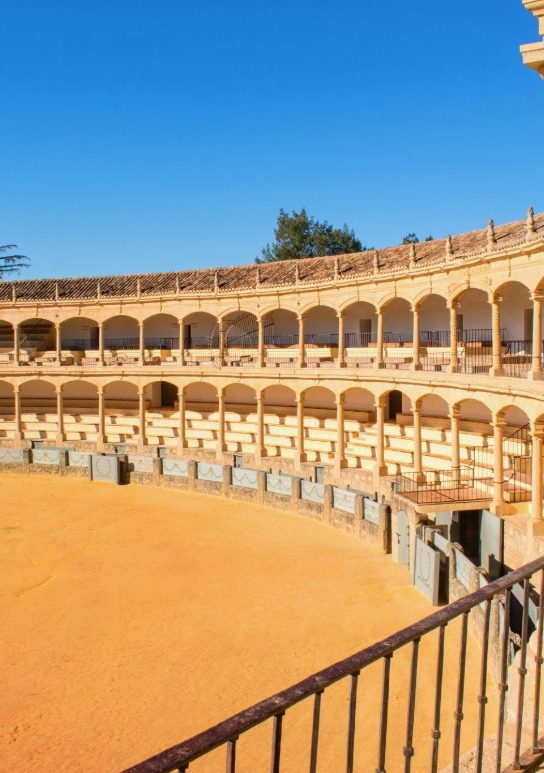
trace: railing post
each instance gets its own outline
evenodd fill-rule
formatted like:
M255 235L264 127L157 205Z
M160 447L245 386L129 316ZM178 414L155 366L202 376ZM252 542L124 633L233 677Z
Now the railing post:
M225 366L225 350L224 327L224 322L221 317L218 321L218 363L220 367Z
M296 459L298 468L305 461L304 438L304 401L303 394L299 394L297 397L297 425L296 448Z
M14 336L14 365L19 367L20 363L20 331L19 324L13 324Z
M257 366L261 368L266 366L265 338L265 323L263 317L258 317L258 359Z
M14 388L14 402L15 424L15 441L21 442L23 438L22 430L21 401L21 396L19 384L15 384L13 390Z
M460 407L456 405L451 407L450 411L451 431L450 429L451 440L452 467L458 480L460 468L460 443L459 434L460 412Z
M337 362L339 368L346 368L345 355L345 320L344 315L342 311L337 311L338 325L338 364Z
M179 355L179 366L182 367L185 365L185 326L184 319L180 319L178 322L179 328L179 349L178 347Z
M62 350L61 329L61 325L59 321L55 327L56 359L57 365L60 366L62 362Z
M105 401L104 388L100 385L98 388L98 423L97 446L97 450L102 450L105 442Z
M385 449L384 427L385 421L385 397L381 397L377 400L376 409L376 428L377 432L376 455L375 476L378 478L387 475L388 471L385 461L384 453Z
M542 308L544 296L539 292L533 294L533 308L532 353L532 364L530 374L530 379L539 380L542 378L542 314Z
M414 474L415 472L417 482L423 482L425 478L423 474L422 455L421 417L421 408L419 402L416 402L413 409L414 448Z
M505 501L504 494L504 471L503 450L504 428L505 419L503 413L500 412L495 415L493 424L494 464L494 491L493 510L496 515L500 515L504 514Z
M63 398L62 385L57 385L56 389L57 407L57 435L56 437L57 443L62 444L64 440L64 426L63 403Z
M221 388L218 392L218 440L216 456L219 461L222 461L223 455L225 448L225 396L223 391Z
M145 345L144 324L143 320L138 322L139 328L139 363L141 366L145 365Z
M492 375L497 376L501 375L502 359L501 321L501 306L500 306L502 298L496 295L492 299Z
M458 371L458 327L457 323L459 303L452 301L449 307L450 317L450 359L449 372L454 373Z
M183 386L178 386L178 440L177 447L180 452L184 451L186 444L185 415L185 392Z
M264 397L262 391L257 393L257 414L256 443L255 454L256 462L260 463L265 452L264 443Z
M138 445L143 448L146 444L146 417L145 394L145 387L140 386L138 391L139 405L139 433Z
M98 340L99 358L98 356L100 366L104 366L104 327L103 322L98 322Z
M344 408L345 398L344 394L339 394L337 397L336 404L337 436L336 443L335 464L337 473L346 466L345 447L345 429Z

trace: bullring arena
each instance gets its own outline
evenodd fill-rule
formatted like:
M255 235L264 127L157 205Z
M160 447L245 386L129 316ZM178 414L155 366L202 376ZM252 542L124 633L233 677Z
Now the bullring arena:
M7 668L3 687L0 759L8 771L245 771L494 771L537 768L544 756L541 696L544 584L543 444L544 438L544 214L529 209L518 220L432 241L330 257L169 273L0 282L0 456L3 583L0 640ZM525 64L544 73L544 42L522 47ZM524 0L527 7L544 23L542 1Z

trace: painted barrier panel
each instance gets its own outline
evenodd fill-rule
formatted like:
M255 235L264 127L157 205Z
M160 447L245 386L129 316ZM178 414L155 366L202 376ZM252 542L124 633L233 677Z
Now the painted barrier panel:
M364 519L376 525L379 525L379 519L380 507L379 503L373 500L368 498L364 498L364 506L363 515Z
M219 464L213 464L198 462L197 465L197 480L206 480L216 482L221 482L223 477L223 466Z
M286 496L290 496L292 492L292 477L287 475L283 475L271 473L266 473L266 491L268 492Z
M333 507L344 512L351 513L355 513L355 503L357 494L358 493L352 490L333 487Z
M22 448L0 448L0 464L22 464L24 459L24 454Z
M168 475L182 477L188 477L188 461L169 458L163 458L162 463L162 471L163 475Z
M60 456L59 449L49 449L37 447L32 449L32 461L34 464L49 465L59 465L60 461Z
M129 470L139 473L153 473L153 457L149 455L139 455L129 454L128 456Z
M70 450L68 456L68 460L69 466L76 467L83 467L88 468L91 464L91 454L87 452L79 452L74 450Z
M120 463L119 457L115 454L92 454L91 459L91 474L92 480L119 484L121 480Z
M432 535L432 542L436 548L447 555L449 547L451 543L441 534L435 531Z
M414 586L423 593L434 606L438 603L439 580L440 566L440 553L424 542L419 537L416 538L414 568L412 577Z
M468 590L470 585L470 572L473 565L467 557L457 549L455 549L455 576L464 587Z
M252 489L257 489L258 474L256 470L250 469L232 467L232 485Z
M306 480L301 480L301 499L308 501L323 504L324 500L324 484L317 483Z

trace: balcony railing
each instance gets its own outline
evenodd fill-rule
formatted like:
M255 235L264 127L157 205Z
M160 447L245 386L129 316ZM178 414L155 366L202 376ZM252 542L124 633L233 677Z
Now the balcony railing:
M415 473L407 473L396 476L392 483L392 490L397 494L417 504L435 504L468 502L492 499L493 493L493 476L477 476L473 467L467 466L452 469L427 473L423 478Z
M334 715L334 732L346 738L345 755L334 768L354 773L355 749L376 744L376 765L366 767L384 773L391 750L404 756L404 772L410 773L415 755L419 768L436 773L451 762L453 773L458 773L461 754L461 735L470 687L477 696L474 703L478 718L475 729L474 770L480 773L484 770L502 771L508 763L518 770L522 765L522 742L531 747L533 763L544 756L539 733L542 660L544 575L544 556L463 597L414 624L268 698L212 727L129 769L124 773L164 773L187 771L193 762L215 752L216 770L218 749L224 749L227 773L235 773L239 761L243 764L246 734L265 723L271 723L271 752L262 748L258 769L279 773L284 745L283 724L293 707L308 700L308 748L298 750L299 769L316 773L323 741L321 709L332 684L347 683L346 716ZM435 646L434 705L424 711L418 705L418 666L421 645L426 646L432 639ZM486 726L486 705L488 700L489 656L494 644L497 650L498 718L492 727ZM390 685L397 676L396 692L406 694L408 710L404 727L389 724ZM382 664L381 696L371 703L367 693L358 694L359 681L364 682L365 672L373 664ZM513 607L517 598L521 599L521 622L516 641L519 678L515 687L511 682L512 669L508 669L515 617ZM468 621L474 615L480 618L480 657L467 668ZM356 721L366 712L379 713L378 738L361 737ZM443 687L447 680L456 685L454 720L443 712ZM392 660L407 649L410 653L410 669L404 674L391 669ZM536 606L538 621L531 658L528 642L530 614ZM415 739L420 736L423 729L433 737L424 759ZM444 724L451 721L453 740L447 746L443 738ZM507 718L506 699L508 688L515 689L515 698ZM455 620L459 622L460 634L457 639L449 636ZM540 572L536 591L530 580ZM495 741L485 741L494 735Z

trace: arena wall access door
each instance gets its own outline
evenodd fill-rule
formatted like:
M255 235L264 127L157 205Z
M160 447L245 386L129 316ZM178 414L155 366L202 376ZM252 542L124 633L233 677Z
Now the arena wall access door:
M410 540L409 521L406 512L401 510L396 513L396 521L397 553L398 563L403 566L410 567Z

